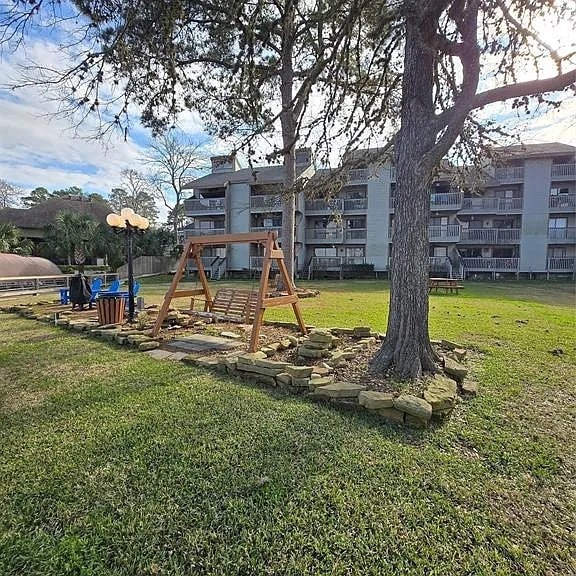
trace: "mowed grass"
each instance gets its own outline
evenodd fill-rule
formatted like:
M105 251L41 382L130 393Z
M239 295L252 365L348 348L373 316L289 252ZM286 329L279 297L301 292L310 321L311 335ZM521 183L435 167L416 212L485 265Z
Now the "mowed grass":
M574 293L571 284L537 283L468 284L460 296L431 296L430 335L457 340L475 351L471 375L479 381L480 396L460 404L455 415L443 428L413 432L389 426L367 414L346 412L174 363L158 362L143 355L10 315L0 315L0 574L83 575L181 574L248 575L254 574L429 575L575 575L576 461L576 366ZM350 326L366 324L385 331L388 286L385 282L315 283L322 295L301 302L306 321L312 324ZM159 301L166 285L149 282L142 289L147 301ZM290 319L290 310L277 309L266 316Z

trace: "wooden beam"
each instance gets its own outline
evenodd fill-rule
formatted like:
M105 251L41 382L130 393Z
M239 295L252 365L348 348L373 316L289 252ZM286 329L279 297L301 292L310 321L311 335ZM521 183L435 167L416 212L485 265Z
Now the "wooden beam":
M174 298L202 295L206 293L205 292L204 289L193 289L191 290L179 290L174 292L173 297Z
M160 330L161 326L167 315L168 310L179 283L185 271L191 248L191 243L189 239L185 245L172 280L170 287L165 295L163 303L158 315L154 326L152 330L152 335L156 336Z
M264 308L285 305L294 303L299 301L297 294L288 295L269 298L263 299L262 305Z
M270 258L275 259L284 259L284 255L282 250L280 249L273 249L271 252Z
M237 243L263 242L267 241L269 234L277 234L274 232L258 232L256 233L245 233L231 234L213 235L194 237L192 237L188 240L194 245L204 246L211 245Z

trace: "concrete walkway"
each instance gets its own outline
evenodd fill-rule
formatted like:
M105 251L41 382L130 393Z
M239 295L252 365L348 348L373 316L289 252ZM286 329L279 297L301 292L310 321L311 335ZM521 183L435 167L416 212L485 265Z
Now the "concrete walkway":
M214 352L230 351L242 347L244 343L226 338L207 335L190 335L163 344L161 348L145 352L151 357L158 360L164 360L179 361L190 354L197 354L202 355Z

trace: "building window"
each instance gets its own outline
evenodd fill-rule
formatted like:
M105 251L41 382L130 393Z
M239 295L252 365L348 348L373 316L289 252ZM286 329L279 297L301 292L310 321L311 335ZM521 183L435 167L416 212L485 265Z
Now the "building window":
M364 257L365 255L365 248L363 247L347 247L346 250L346 257Z
M551 188L550 195L553 196L559 196L568 195L569 193L569 189L567 188L561 188L553 187L555 188Z
M550 218L549 221L549 229L563 229L567 227L567 218L563 217L558 217L560 218Z
M548 250L548 257L551 258L563 258L567 256L567 251L566 247L549 247Z
M336 248L315 248L314 251L314 255L317 257L336 257L337 253Z

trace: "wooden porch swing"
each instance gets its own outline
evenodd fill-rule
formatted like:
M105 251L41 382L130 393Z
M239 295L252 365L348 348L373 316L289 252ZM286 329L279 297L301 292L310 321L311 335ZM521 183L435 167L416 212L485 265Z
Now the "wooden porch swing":
M306 334L306 328L300 311L298 297L285 265L283 252L279 246L276 232L271 231L260 233L250 233L228 234L190 238L185 245L170 287L165 295L164 300L153 329L153 336L157 335L167 315L171 303L174 298L191 297L191 311L194 306L194 296L204 296L204 313L218 318L229 319L235 317L246 322L253 321L253 327L249 347L250 352L256 352L265 309L274 306L291 305L302 334ZM264 245L264 257L258 292L244 290L226 289L219 290L213 299L201 257L202 249L207 246L226 244L231 243L259 243ZM185 271L189 259L194 259L202 288L187 290L177 290L179 283ZM268 293L269 277L273 260L277 263L286 294L274 297Z

